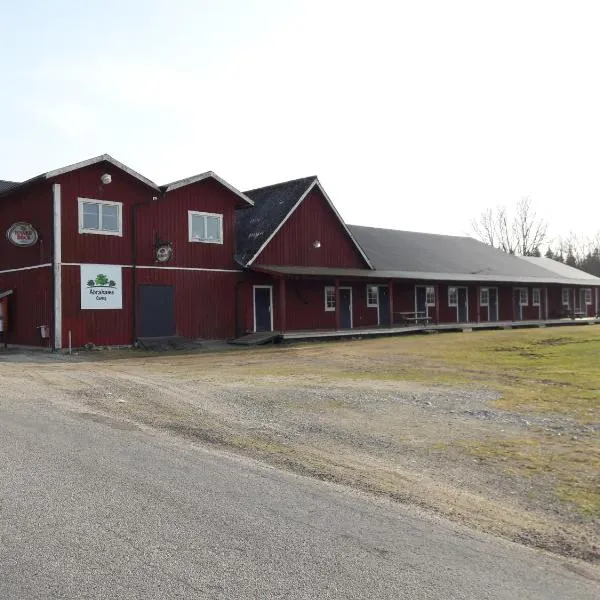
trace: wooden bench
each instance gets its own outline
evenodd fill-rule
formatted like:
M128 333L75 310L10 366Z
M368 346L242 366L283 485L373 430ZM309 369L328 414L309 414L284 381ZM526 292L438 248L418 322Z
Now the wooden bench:
M587 312L562 307L564 308L559 309L553 313L553 318L568 318L572 319L579 318L584 318L588 316Z
M426 325L431 321L432 321L432 317L423 312L414 312L407 311L403 312L393 313L397 315L402 323L407 324L413 324L417 325L421 324Z

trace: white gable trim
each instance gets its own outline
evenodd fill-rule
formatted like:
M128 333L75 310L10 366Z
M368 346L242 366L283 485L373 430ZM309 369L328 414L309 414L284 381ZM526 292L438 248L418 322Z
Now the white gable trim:
M344 221L341 216L336 209L333 203L317 179L316 183L331 208L346 232L347 234L354 244L356 248L364 259L370 269L375 269L371 262L346 225Z
M201 181L208 178L212 178L250 205L253 206L254 202L248 197L233 186L224 180L212 171L210 171L180 180L174 182L166 185L165 192L169 192Z
M250 267L256 259L275 236L311 191L316 187L320 190L332 210L349 237L371 270L374 268L370 261L347 227L341 216L335 208L332 202L321 185L317 178L315 179L292 208L286 216L275 229L255 254L246 264Z
M247 266L252 265L255 260L275 236L287 221L317 183L317 179L314 180L296 203L285 217L279 224L272 233L262 245L252 258L247 262Z
M156 190L160 189L155 183L113 158L108 154L104 154L99 156L48 172L43 175L46 179L48 179L102 162L107 162Z

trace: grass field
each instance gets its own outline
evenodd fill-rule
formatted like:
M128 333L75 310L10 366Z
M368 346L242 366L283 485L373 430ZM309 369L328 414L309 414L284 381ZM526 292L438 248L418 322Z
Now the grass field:
M142 355L132 351L110 351L49 364L0 365L0 374L17 385L39 386L56 402L68 402L75 408L154 427L204 443L218 444L296 472L346 484L414 504L484 530L564 554L600 563L600 326L435 334L294 345L212 353Z

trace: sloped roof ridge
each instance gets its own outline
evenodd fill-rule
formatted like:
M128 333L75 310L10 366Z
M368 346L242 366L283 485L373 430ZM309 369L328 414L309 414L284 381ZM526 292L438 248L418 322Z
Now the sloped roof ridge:
M398 233L403 233L419 235L436 236L446 238L453 238L473 240L477 242L483 243L473 237L466 235L456 235L435 233L422 231L406 230L397 229L386 227L380 227L360 225L350 224L349 223L348 228L354 228L369 229L377 231L384 231Z
M306 180L312 182L318 179L316 175L311 176L303 177L277 183L271 184L267 186L259 187L244 191L245 195L246 194L261 190L267 190L273 188L290 184L294 184Z

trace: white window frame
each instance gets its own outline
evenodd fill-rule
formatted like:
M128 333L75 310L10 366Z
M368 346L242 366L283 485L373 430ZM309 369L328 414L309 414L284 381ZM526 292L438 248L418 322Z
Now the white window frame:
M528 288L526 287L520 287L516 289L520 290L519 291L519 305L522 306L529 306L529 297Z
M563 306L571 307L571 289L569 288L565 288L563 287L561 291L561 302Z
M216 244L223 245L223 215L219 213L213 213L188 210L188 241L191 243L201 243ZM219 240L213 240L193 238L193 230L192 226L193 218L198 217L216 217L219 221Z
M479 298L479 302L481 307L489 307L489 288L487 287L481 287L480 289ZM486 297L485 302L483 298L485 292Z
M366 288L366 295L367 307L372 307L379 308L379 286L375 285L367 285ZM375 303L369 301L369 293L370 289L375 291L375 295L376 301Z
M592 298L592 289L590 288L585 288L585 305L590 307L593 303Z
M449 286L448 289L448 306L451 307L458 307L458 287L453 286ZM451 295L454 294L456 300L452 301L451 300Z
M324 286L324 310L327 312L335 312L336 308L336 299L335 286ZM328 293L333 291L333 306L328 306Z
M118 236L122 237L123 233L123 203L119 202L78 197L78 230L79 234L88 234L103 235ZM85 228L83 224L83 204L95 204L101 206L105 205L118 207L118 231L102 230L102 208L99 209L99 229Z
M436 301L435 287L433 286L426 286L425 289L425 302L427 307L434 307L436 306L435 299ZM431 296L432 300L429 299Z
M541 304L541 288L532 288L532 306L540 306Z

